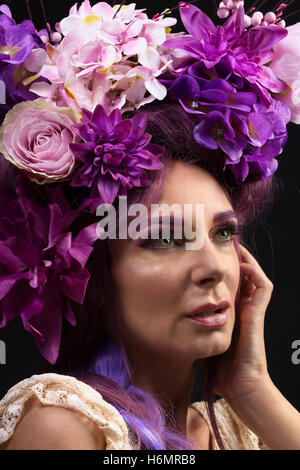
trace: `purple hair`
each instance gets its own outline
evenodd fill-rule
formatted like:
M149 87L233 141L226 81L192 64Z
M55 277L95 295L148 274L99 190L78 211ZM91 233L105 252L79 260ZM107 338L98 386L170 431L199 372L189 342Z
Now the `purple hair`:
M133 371L128 359L121 334L115 297L110 271L113 244L119 240L97 240L94 250L87 263L87 268L91 274L84 304L73 304L77 319L77 325L73 328L64 319L60 354L56 363L52 366L44 360L36 373L55 372L73 376L85 382L97 390L105 400L115 407L123 417L137 442L134 448L156 450L195 449L182 434L176 431L172 407L168 410L163 408L156 397L133 385ZM162 170L153 172L150 176L151 185L147 188L133 188L128 195L128 207L133 203L139 202L149 206L153 203L157 203L164 186L172 160L176 159L186 163L193 163L207 170L220 184L237 214L242 229L258 219L264 213L265 205L273 202L277 183L276 177L262 181L248 180L241 185L236 186L229 168L223 171L224 155L219 151L209 151L202 148L194 141L192 132L194 125L189 115L176 103L162 106L148 105L143 108L148 114L148 132L153 136L152 142L166 146L166 155L161 159L165 162ZM201 389L215 437L220 449L224 449L214 413L214 358L205 358L203 362L203 371L201 383L196 385ZM106 335L103 312L113 316L118 343ZM236 249L239 255L238 245L243 239L243 229L240 237L236 237L234 241ZM84 214L81 222L86 224L93 215ZM238 288L236 303L239 296Z

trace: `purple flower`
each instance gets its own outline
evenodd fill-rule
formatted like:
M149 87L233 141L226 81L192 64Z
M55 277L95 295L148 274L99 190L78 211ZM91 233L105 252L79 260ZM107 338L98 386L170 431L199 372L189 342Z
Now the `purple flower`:
M46 49L46 47L44 43L41 38L46 35L47 37L47 29L43 29L38 32L37 31L32 21L27 19L28 20L23 20L20 24L24 30L31 34L33 41L33 48L41 48Z
M215 26L212 21L195 6L189 5L180 9L182 19L190 35L186 36L177 36L166 41L163 46L178 48L186 51L190 55L183 63L179 64L177 72L164 75L161 80L168 89L170 98L179 102L195 121L194 138L202 146L209 149L221 149L225 155L224 169L229 165L237 183L241 184L248 176L255 179L264 179L273 175L277 168L279 162L274 158L281 153L287 138L286 126L290 118L289 108L280 106L273 97L273 93L280 93L286 90L287 85L275 77L270 68L264 65L274 57L272 47L288 33L282 28L274 25L246 30L244 20L244 10L241 8L235 11L223 26Z
M23 32L29 34L31 37L32 43L32 47L37 48L46 48L40 37L42 33L37 33L34 25L31 20L26 20L22 21L19 25L16 25L15 19L13 20L11 12L7 5L0 5L0 30L1 34L0 35L2 40L5 40L5 35L8 30L13 26L18 26L19 29L15 31L17 31L17 35L20 34L19 30L23 30Z
M181 104L187 112L195 114L202 114L212 110L217 110L224 111L228 108L234 110L234 109L245 112L250 112L253 106L257 101L257 96L254 92L244 91L243 87L240 90L237 85L233 86L230 82L220 78L212 78L208 80L204 78L199 78L187 74L179 77L175 80L170 90L169 95L172 99L179 100Z
M1 204L0 213L0 327L4 327L17 316L21 318L25 329L32 334L44 358L54 365L59 352L63 315L71 325L76 325L76 318L72 310L71 300L82 304L90 274L84 267L93 249L92 245L97 237L96 224L83 228L76 236L68 230L86 203L76 211L71 211L60 189L46 187L44 194L20 172L17 177L15 194L8 195L4 190L0 189Z
M267 109L262 105L257 104L254 107L255 112L249 115L247 125L248 141L247 145L243 151L243 156L237 165L227 157L225 165L232 165L232 170L238 183L242 183L250 174L253 179L261 179L270 178L276 171L278 167L278 161L276 158L282 153L284 145L286 144L288 136L286 127L291 117L291 112L288 106L278 100L273 100L272 106Z
M37 33L33 24L30 20L25 20L17 26L13 19L8 5L1 5L0 8L0 43L0 78L5 84L4 102L2 101L0 105L0 123L4 119L6 112L16 104L22 101L34 100L39 97L34 93L29 91L29 87L23 84L24 80L29 77L29 73L24 70L23 65L26 60L31 56L32 49L40 48L44 50L45 46ZM43 77L39 77L35 81L44 81Z
M23 29L21 25L12 25L5 29L2 27L0 22L0 60L5 63L14 64L20 64L24 62L29 56L33 47L33 39L31 35Z
M287 85L276 78L271 69L265 66L273 57L272 47L287 35L286 29L274 25L254 27L249 30L245 29L244 14L244 9L240 8L233 12L223 26L215 26L208 16L192 4L180 9L181 19L190 35L171 38L165 42L164 46L183 50L189 53L190 58L185 67L198 62L210 70L218 64L229 68L232 73L247 80L264 99L267 103L271 104L270 92L281 93L287 89ZM180 70L184 64L179 64Z
M87 110L82 110L83 123L72 125L73 130L83 139L84 143L70 143L70 149L82 164L73 178L71 186L85 186L92 188L90 196L94 201L90 207L94 210L100 203L112 203L118 195L124 196L131 187L147 186L149 181L145 170L156 170L162 168L162 163L159 159L163 154L165 149L161 146L150 143L151 135L145 133L147 122L147 117L145 113L140 113L130 119L122 120L121 112L116 109L108 116L102 106L98 104L93 113Z
M179 77L174 81L169 92L170 98L178 100L186 111L192 115L195 121L194 136L195 140L202 146L209 149L221 149L225 155L225 167L230 164L237 183L242 183L250 173L252 177L263 179L271 176L276 171L278 163L274 158L281 153L287 139L286 126L290 119L290 113L288 107L273 99L270 106L260 103L259 98L255 93L247 91L249 87L243 88L245 84L244 79L238 80L234 86L228 81L218 78L205 79L205 73L202 73L202 78L197 77L199 66L189 69L194 76L186 74ZM216 75L216 68L213 68L213 74Z
M235 141L235 133L230 123L230 112L228 109L224 115L218 111L212 111L202 117L199 124L195 127L193 132L195 140L201 145L206 148L215 150L221 148L230 158L234 162L238 161L242 155L242 150Z
M40 97L34 93L30 91L28 86L23 85L22 81L18 80L20 73L20 67L17 65L7 65L2 71L2 78L4 85L5 104L0 104L0 123L1 125L7 113L14 105L23 101L31 101L35 100ZM44 81L43 77L39 77L36 82Z

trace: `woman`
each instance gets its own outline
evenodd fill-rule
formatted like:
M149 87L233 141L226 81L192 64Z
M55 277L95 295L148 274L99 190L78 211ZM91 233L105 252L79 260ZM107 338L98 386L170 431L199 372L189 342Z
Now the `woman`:
M92 8L87 1L78 11L75 5L69 18L59 24L65 37L57 51L47 46L52 63L38 72L49 81L35 84L30 90L48 98L16 104L7 114L0 130L3 176L0 236L3 248L1 293L3 316L0 326L5 326L18 312L26 329L32 334L45 360L35 375L14 385L0 402L0 446L7 449L300 449L300 414L281 394L268 375L264 341L264 318L274 287L243 242L243 231L263 214L264 204L273 200L276 188L276 159L286 140L286 125L291 117L289 107L277 100L289 87L264 65L273 57L272 47L286 35L283 24L245 31L244 9L236 6L227 24L218 29L194 6L181 4L181 16L193 39L170 34L165 42L165 23L154 24L134 8L114 10L101 2ZM125 186L128 190L128 209L140 203L149 210L153 203L192 207L192 218L183 222L202 234L202 245L189 251L185 237L128 237L97 239L98 218L86 208L98 208L99 201L112 202L118 214L118 196L124 196ZM85 108L99 98L109 67L84 61L86 53L91 60L93 50L81 43L88 27L105 28L95 14L103 14L110 28L101 37L115 40L107 34L124 22L124 39L115 45L113 63L128 55L121 68L113 71L101 104L77 113L74 106L84 102ZM196 371L199 361L203 361L203 401L190 404L194 386L199 387ZM152 104L152 93L161 93L167 86L171 100ZM65 184L63 196L59 184L51 188L47 183L68 182L74 168L74 155L78 166L71 184ZM132 117L123 121L119 111L106 112L117 103ZM129 15L136 31L145 36L134 39L128 34ZM80 80L94 73L87 92ZM124 230L132 221L132 214L124 223L123 212L118 220ZM147 44L147 53L136 58L134 50ZM204 210L200 224L194 209L199 203ZM10 77L8 64L2 77ZM38 63L32 56L31 72ZM144 114L134 110L143 105ZM131 50L133 62L126 62ZM222 397L215 404L214 393ZM6 6L2 13L10 18ZM12 21L5 18L4 27Z
M66 335L58 361L54 366L41 369L42 374L18 383L13 394L0 403L4 425L10 438L4 445L7 449L76 449L127 448L126 431L119 413L106 404L111 402L130 426L135 425L145 448L198 449L220 448L231 449L299 449L300 415L274 385L268 374L264 342L264 317L274 287L251 254L241 243L243 237L235 235L238 225L242 228L261 212L262 206L274 189L274 180L243 185L230 195L218 160L192 142L193 124L177 104L149 112L149 128L157 143L164 142L172 155L146 191L132 191L129 205L134 202L178 204L204 204L205 226L203 247L198 250L185 250L184 240L164 239L98 241L98 246L90 261L91 279L85 303L81 307L78 325ZM195 380L196 364L200 358L209 372L207 388L224 398L216 402L217 424L211 423L202 401L189 405ZM217 304L224 300L229 302L227 321L210 325L194 322L187 314L210 302ZM26 410L15 431L13 426L7 430L7 406L14 403L18 397ZM118 344L122 344L130 365L131 377L127 373ZM82 380L99 390L106 402L82 384ZM217 219L217 214L235 211L236 214ZM91 403L96 404L96 412L91 412ZM273 433L276 427L281 433Z

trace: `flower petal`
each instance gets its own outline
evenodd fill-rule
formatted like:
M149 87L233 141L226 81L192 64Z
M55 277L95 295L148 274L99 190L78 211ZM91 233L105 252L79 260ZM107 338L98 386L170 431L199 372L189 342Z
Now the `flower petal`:
M195 5L188 4L180 8L180 15L183 23L188 32L195 37L202 40L202 34L198 32L203 30L201 29L205 29L211 32L215 32L216 28L214 24L211 19L198 8Z
M128 40L125 44L123 48L123 50L124 54L130 56L134 55L141 54L144 52L147 47L147 42L145 38L141 37L137 38L136 38Z
M166 96L167 94L167 90L164 85L159 82L156 78L152 78L152 79L145 81L145 86L149 93L159 100L163 100Z
M118 193L119 187L120 187L120 183L109 176L105 175L102 176L99 176L97 182L97 187L102 199L103 204L104 203L113 203Z

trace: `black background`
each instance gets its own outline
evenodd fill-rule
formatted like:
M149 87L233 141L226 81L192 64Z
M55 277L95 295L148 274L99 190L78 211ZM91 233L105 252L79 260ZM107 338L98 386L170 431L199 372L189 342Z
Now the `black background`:
M299 126L289 123L289 140L282 155L278 156L279 168L276 174L281 178L283 188L274 205L270 208L263 221L249 230L249 241L261 266L274 285L273 295L267 310L265 325L265 338L269 372L272 379L282 394L300 411L300 365L293 364L291 357L293 352L292 345L293 341L300 340L300 298L299 271L300 267L299 194L300 155L299 150ZM0 399L9 388L19 381L34 374L40 360L39 354L31 335L24 331L20 320L16 319L4 329L0 329L0 339L6 342L6 365L0 365ZM76 2L72 0L55 1L44 0L47 18L53 29L55 23L68 15L69 8ZM175 6L176 2L163 0L159 1L148 1L136 0L137 8L148 8L148 17L162 11L167 7ZM28 17L25 0L12 0L10 4L14 19L18 22ZM37 29L44 27L43 14L39 0L30 0L32 14ZM201 0L197 5L212 16L211 2ZM288 25L300 21L300 12L287 20ZM182 31L183 27L179 19L178 24L173 28L173 32ZM192 402L202 398L194 393ZM278 3L274 0L269 6ZM172 16L179 17L175 11Z

